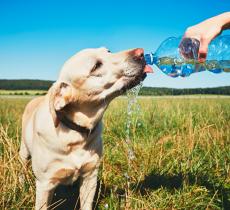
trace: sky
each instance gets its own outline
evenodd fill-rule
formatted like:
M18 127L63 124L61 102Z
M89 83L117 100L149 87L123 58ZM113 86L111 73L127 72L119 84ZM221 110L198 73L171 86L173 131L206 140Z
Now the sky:
M108 48L113 52L127 49L140 47L144 48L146 53L155 51L163 40L171 36L179 36L183 35L187 27L194 25L208 18L230 10L230 0L196 0L192 1L172 0L165 0L155 1L151 0L139 1L130 1L120 0L112 1L100 0L96 1L60 0L0 0L0 79L35 79L56 80L59 72L64 62L75 53L85 48L95 48L103 46ZM171 78L164 74L154 66L155 73L147 76L143 86L184 88L211 87L230 85L230 73L214 74L207 72L196 73L187 78ZM230 30L226 30L223 34L230 34Z

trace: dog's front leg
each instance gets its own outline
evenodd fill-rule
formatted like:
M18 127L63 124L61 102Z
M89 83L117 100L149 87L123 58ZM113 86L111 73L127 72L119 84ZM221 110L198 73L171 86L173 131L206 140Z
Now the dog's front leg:
M35 210L47 210L48 208L51 203L54 191L55 188L50 186L49 185L49 184L41 182L37 180L36 183L36 199Z
M92 209L93 199L95 194L97 183L97 179L98 169L95 169L91 174L84 177L81 177L80 192L80 200L81 210L90 210Z

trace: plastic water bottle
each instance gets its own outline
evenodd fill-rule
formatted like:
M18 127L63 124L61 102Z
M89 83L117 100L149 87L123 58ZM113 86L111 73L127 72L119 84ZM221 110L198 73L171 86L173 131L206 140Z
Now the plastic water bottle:
M162 43L155 53L145 54L145 59L147 64L151 65L155 64L160 68L163 73L172 77L179 77L177 76L185 77L189 76L193 73L207 70L214 73L230 72L230 35L226 35L224 36L220 36L213 40L209 45L207 57L205 63L198 63L198 52L200 43L197 39L189 38L182 38L171 37L162 42Z

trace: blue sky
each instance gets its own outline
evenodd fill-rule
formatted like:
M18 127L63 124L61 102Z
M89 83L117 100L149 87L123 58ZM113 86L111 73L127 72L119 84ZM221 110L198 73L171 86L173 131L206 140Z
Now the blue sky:
M53 80L57 79L60 68L67 59L79 50L86 48L105 46L113 52L130 48L143 47L146 52L155 51L161 42L168 37L183 35L186 28L212 16L219 14L225 11L230 11L230 4L229 0L180 1L176 0L172 1L168 0L154 1L149 0L141 1L128 1L122 0L110 1L100 0L102 1L42 0L37 1L31 0L0 0L0 78L13 79L20 79L24 78L35 79L46 79ZM160 72L160 70L155 69L155 73L147 77L144 84L145 86L186 88L187 87L206 87L230 85L230 73L224 73L217 75L208 72L204 72L191 75L189 78L171 78ZM223 34L230 34L229 30Z

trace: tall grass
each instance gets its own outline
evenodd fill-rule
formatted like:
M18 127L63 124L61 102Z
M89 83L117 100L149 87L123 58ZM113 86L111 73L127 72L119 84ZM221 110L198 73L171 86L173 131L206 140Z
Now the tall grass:
M141 98L139 102L141 106L141 111L138 116L134 116L131 131L132 142L136 158L128 165L127 146L124 140L126 135L125 131L127 100L123 98L118 98L111 104L104 117L104 130L103 134L104 144L104 154L99 177L100 186L98 190L100 195L96 207L100 209L224 209L230 209L230 98L195 99L171 98L158 99L150 98ZM23 168L18 158L18 153L21 131L21 116L28 99L1 99L0 104L0 151L1 155L0 182L1 197L0 202L1 209L32 209L34 205L35 193L34 177L31 171ZM26 181L23 185L19 183L19 176L22 171L26 174Z

